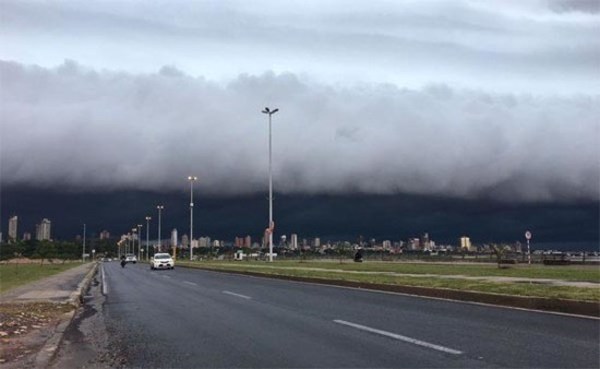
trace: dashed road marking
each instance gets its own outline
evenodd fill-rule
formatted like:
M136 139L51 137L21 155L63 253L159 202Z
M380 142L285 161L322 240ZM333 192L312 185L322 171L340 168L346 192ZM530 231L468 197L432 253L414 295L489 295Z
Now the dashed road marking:
M398 340L409 343L425 347L450 354L459 355L464 353L458 350L453 349L439 345L434 344L419 340L409 337L373 328L354 323L341 320L334 320L334 322L340 324L352 327L361 330L381 335Z
M247 299L251 299L251 297L240 294L234 293L235 292L225 291L221 291L225 294L226 294L242 298Z
M190 285L197 286L199 285L193 282L185 281L182 282Z

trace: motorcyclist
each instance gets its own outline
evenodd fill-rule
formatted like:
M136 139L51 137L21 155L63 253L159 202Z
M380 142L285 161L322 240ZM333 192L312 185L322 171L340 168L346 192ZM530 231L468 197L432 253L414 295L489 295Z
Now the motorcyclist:
M123 256L122 254L121 259L121 263L120 261L122 268L124 268L127 262L124 254Z

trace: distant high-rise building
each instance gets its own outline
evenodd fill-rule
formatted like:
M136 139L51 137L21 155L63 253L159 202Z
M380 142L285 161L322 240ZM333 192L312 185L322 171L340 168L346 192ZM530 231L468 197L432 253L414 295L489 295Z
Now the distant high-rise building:
M389 240L384 240L382 243L382 248L386 250L390 250L392 245L391 241Z
M171 233L171 245L172 247L176 247L178 244L178 233L177 229L173 229Z
M23 236L23 240L26 241L28 241L32 239L32 236L30 232L24 232Z
M100 232L100 239L102 240L111 238L110 237L110 233L106 230L102 230L104 231Z
M249 248L251 247L252 243L251 237L252 236L248 235L244 238L244 247Z
M420 243L420 239L418 238L411 238L413 239L409 239L408 243L409 245L409 249L412 250L418 250L419 248Z
M463 249L470 250L472 246L471 247L471 242L469 237L464 236L460 238L460 245L461 249Z
M297 234L291 234L290 247L291 249L296 250L298 249L298 238Z
M320 247L321 245L321 243L320 238L316 237L315 239L314 237L313 246L316 247Z
M9 218L8 231L8 242L17 240L18 224L18 215L17 217L16 215Z
M429 235L428 233L424 233L421 238L420 241L420 248L423 250L430 250L431 248Z
M181 244L183 248L187 248L189 245L189 238L187 234L184 234L181 238Z
M201 247L209 247L211 242L211 241L210 237L200 237L198 240L198 246Z
M41 241L42 240L50 240L51 238L51 221L46 218L44 218L41 222L40 224L36 225L36 239Z

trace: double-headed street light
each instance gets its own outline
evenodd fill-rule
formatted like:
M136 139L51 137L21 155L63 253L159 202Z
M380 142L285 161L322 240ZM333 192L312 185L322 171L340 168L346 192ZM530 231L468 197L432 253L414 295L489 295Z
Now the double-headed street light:
M193 205L194 207L193 198L193 184L197 179L197 177L193 176L188 176L188 179L190 183L190 235L189 239L190 255L190 261L194 260L193 259L193 244L192 246L193 238Z
M273 262L273 230L274 232L272 193L272 137L272 115L276 113L279 109L275 109L271 110L266 106L261 113L268 114L269 120L269 224L268 228L269 234L269 262Z
M164 208L164 206L163 205L159 205L157 206L158 212L158 244L159 252L162 251L161 238L161 213Z
M145 217L146 221L146 260L148 255L149 249L149 222L151 219L150 215Z

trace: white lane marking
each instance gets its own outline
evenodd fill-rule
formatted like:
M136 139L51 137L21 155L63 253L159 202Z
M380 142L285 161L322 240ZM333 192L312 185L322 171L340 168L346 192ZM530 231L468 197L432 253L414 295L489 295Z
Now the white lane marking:
M373 328L342 320L334 320L334 322L340 324L348 326L369 332L385 336L405 342L429 348L439 351L456 355L460 355L464 352L457 350L434 344L412 338L389 332Z
M105 273L103 265L101 269L102 287L102 293L105 295L107 295L108 291L108 287L106 283L105 277Z
M197 286L199 285L193 282L185 281L182 282L190 285Z
M171 277L167 275L160 275L164 278L169 278L170 280Z
M251 299L251 297L243 295L228 291L221 291L225 294L226 294L242 298L247 299Z

